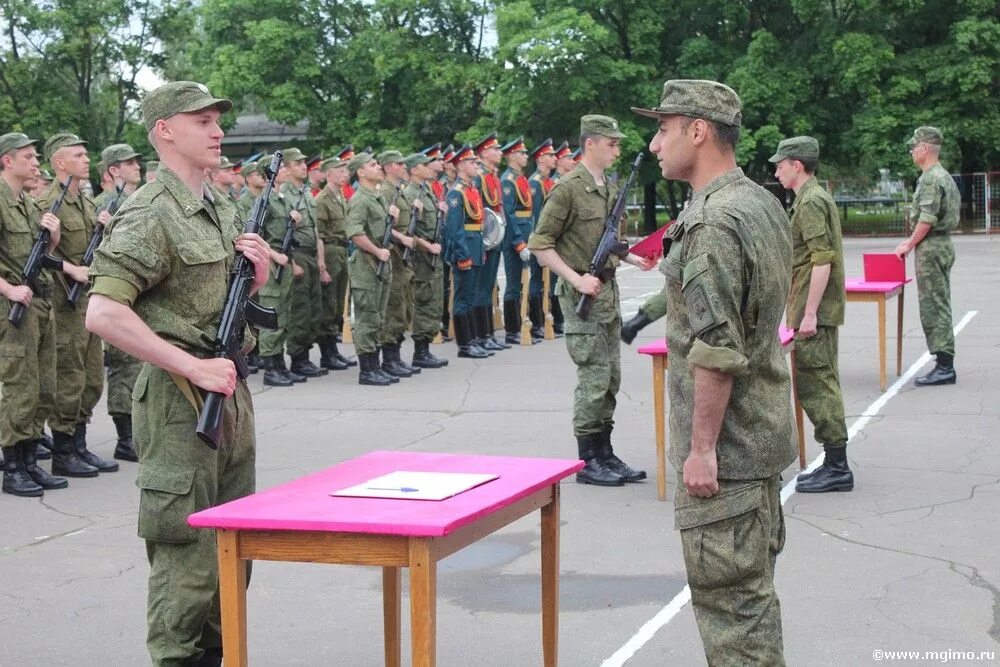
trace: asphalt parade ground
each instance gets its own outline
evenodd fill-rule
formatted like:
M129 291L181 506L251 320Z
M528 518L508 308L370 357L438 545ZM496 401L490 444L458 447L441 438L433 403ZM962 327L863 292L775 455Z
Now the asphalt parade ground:
M905 292L903 378L894 375L895 304L888 305L890 387L879 390L876 305L850 303L840 338L840 369L851 439L848 453L857 483L852 493L801 495L792 493L797 464L784 473L787 543L778 561L776 583L782 606L785 654L788 665L942 664L996 664L1000 662L1000 409L1000 238L959 236L952 280L958 383L952 387L914 388L912 378L931 369L919 323L915 284ZM290 388L263 388L259 374L251 378L257 421L258 489L265 489L376 449L576 458L570 415L575 372L561 340L506 351L484 361L457 359L453 342L431 348L451 363L388 388L359 387L356 367ZM662 321L645 329L634 346L622 346L623 377L613 438L618 455L651 475L645 483L610 489L562 483L559 663L569 666L705 665L687 592L679 538L673 529L672 504L656 500L650 359L635 352L635 346L664 336ZM137 465L123 462L120 472L77 481L38 500L0 495L0 665L143 665L149 662L144 643L147 565L143 543L136 537ZM381 571L377 568L257 562L248 594L250 664L363 667L382 665ZM541 664L539 524L536 513L442 561L437 576L437 652L439 665L521 666ZM619 272L624 314L630 314L662 285L661 273ZM863 252L890 252L898 239L846 240L847 276L860 276ZM92 450L110 459L115 431L101 403L89 432ZM404 577L404 664L408 664L408 603ZM808 462L821 454L807 422Z

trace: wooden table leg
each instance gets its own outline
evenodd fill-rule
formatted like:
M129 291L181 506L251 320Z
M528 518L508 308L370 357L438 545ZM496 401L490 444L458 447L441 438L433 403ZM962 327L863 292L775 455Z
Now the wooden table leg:
M654 409L654 424L657 466L657 496L660 501L666 501L666 466L665 443L665 377L666 355L653 355L653 387Z
M796 427L800 469L806 468L804 425L804 417L802 405L799 399L797 389L797 374L795 353L794 349L790 351L790 357L792 394Z
M900 288L900 292L898 296L897 313L897 376L901 376L902 372L903 342L903 322L904 304L905 288Z
M553 497L551 503L541 508L541 566L543 667L556 667L558 660L559 568L560 491L560 486L557 482L553 487Z
M432 541L427 538L410 538L409 543L410 609L411 619L411 667L433 667L436 662L436 558L432 548Z
M216 531L217 541L217 550L220 590L220 601L223 642L223 650L227 667L246 667L248 663L247 646L246 592L247 578L246 562L238 557L239 536L238 531L219 529Z
M383 599L385 667L401 667L401 571L399 567L383 567Z
M881 297L878 301L879 355L880 371L880 386L882 391L886 390L887 383L886 362L886 301L884 295L880 295Z

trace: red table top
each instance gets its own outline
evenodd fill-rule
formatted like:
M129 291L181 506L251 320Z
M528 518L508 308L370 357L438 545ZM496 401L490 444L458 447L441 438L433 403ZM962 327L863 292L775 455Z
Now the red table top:
M188 523L195 527L282 531L320 531L428 537L442 536L513 503L580 470L585 464L580 460L465 455L413 452L376 451L293 481L189 516ZM498 473L498 479L441 501L380 499L330 496L331 492L361 483L375 477L399 470L422 472Z
M908 278L902 281L867 281L862 278L847 278L845 281L845 291L850 292L873 293L889 293L912 281L912 278Z
M652 356L661 355L667 355L669 352L669 347L665 339L661 339L641 346L636 349L638 353ZM783 347L788 346L794 339L795 332L780 324L778 331L778 337Z

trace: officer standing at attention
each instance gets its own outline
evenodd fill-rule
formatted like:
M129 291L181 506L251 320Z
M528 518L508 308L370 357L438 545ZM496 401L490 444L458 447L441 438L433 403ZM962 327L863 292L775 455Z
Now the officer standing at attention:
M88 450L86 440L86 427L103 390L104 370L102 341L85 329L85 317L88 299L86 288L74 307L67 298L73 281L57 273L52 303L57 335L56 354L56 385L52 410L48 416L54 444L53 473L73 477L94 477L99 472L115 472L120 468L118 463L105 460ZM74 134L60 133L49 138L45 145L45 154L57 178L42 194L35 204L43 211L48 211L61 194L61 183L72 176L72 181L57 215L60 219L62 234L55 254L64 260L64 268L71 266L85 277L80 282L87 283L87 267L81 266L88 245L97 225L105 225L111 218L110 212L102 211L98 216L90 197L81 191L80 184L89 177L89 160L85 142Z
M93 281L87 328L119 348L146 362L135 385L133 421L135 440L140 459L138 534L145 540L150 569L147 615L148 627L147 645L153 665L221 665L222 653L215 532L192 528L186 521L189 514L251 494L255 487L255 444L254 413L250 391L229 359L213 357L213 343L226 297L235 248L254 265L253 292L266 282L270 250L260 235L243 233L234 203L204 185L204 171L218 164L223 133L218 123L221 113L231 110L231 101L213 97L203 84L182 81L165 84L147 94L142 103L143 121L161 161L156 182L139 190L116 215L91 267ZM199 412L194 404L200 390L224 393L223 435L218 450L207 447L195 434ZM254 346L249 330L244 349Z
M949 234L959 225L960 195L953 179L940 163L940 156L943 134L937 127L923 126L916 129L909 142L911 159L922 171L911 202L910 219L915 225L912 235L896 247L895 254L902 259L911 251L916 249L915 262L921 322L929 352L936 357L936 365L929 373L914 380L917 386L955 384L957 377L954 367L955 344L953 331L950 286L950 275L955 259L955 249Z
M533 194L528 180L523 173L528 161L527 150L521 136L501 147L509 168L502 173L501 182L504 217L507 222L502 247L506 282L503 299L503 312L506 335L505 342L511 345L520 345L522 278L523 270L531 259L531 254L527 247L527 240L533 230ZM532 335L532 344L540 342L542 337ZM542 302L538 301L539 317Z
M0 359L0 441L4 460L2 492L18 496L39 497L47 490L67 488L68 480L50 475L37 465L38 442L42 439L45 420L55 387L56 330L50 299L52 281L47 271L41 271L33 286L22 284L22 270L32 250L36 236L43 227L51 235L46 252L51 254L60 241L60 223L56 216L39 210L23 190L38 172L39 163L34 140L21 133L9 133L0 136L0 297L0 346L15 353L16 357ZM14 303L24 304L25 310L20 326L16 327L7 320Z
M359 385L385 386L400 380L382 371L379 360L379 337L383 327L392 277L391 250L381 246L388 217L399 217L399 209L385 201L378 188L383 179L383 169L370 153L362 152L355 155L348 163L349 171L357 177L358 187L350 199L344 232L358 249L349 259L350 292L354 310L355 321L353 330L355 347L359 361ZM378 270L380 264L384 264L381 274Z
M797 377L796 390L799 400L815 428L815 439L824 445L824 464L808 475L799 474L795 489L803 494L853 490L854 479L846 458L847 432L838 367L838 327L843 324L846 302L842 237L838 209L833 199L815 178L819 157L819 142L812 137L801 136L783 140L770 160L775 166L775 175L783 187L797 193L791 209L792 237L791 285L786 310L787 327L796 330L795 359Z
M577 384L574 397L573 428L577 441L579 456L587 466L576 475L576 482L604 486L620 486L627 482L637 482L646 478L645 471L632 469L614 454L611 438L616 400L621 378L619 331L621 324L619 288L614 277L620 258L611 254L605 267L606 282L588 273L590 263L603 235L605 222L613 207L619 187L607 179L606 172L620 155L620 140L625 137L615 119L601 115L586 115L581 118L580 141L585 148L583 163L557 182L544 206L529 245L539 262L559 276L557 290L565 320L567 350L577 369ZM582 320L574 310L583 293L595 297L588 320ZM629 254L625 261L646 271L653 267L653 261Z
M791 239L789 219L775 197L746 177L736 164L735 151L742 119L739 98L731 88L713 81L671 80L665 83L658 107L632 110L657 120L660 126L648 149L657 156L663 178L687 181L695 194L665 237L665 256L659 267L666 277L667 321L666 337L670 348L670 460L678 475L674 503L675 526L679 530L695 615L708 664L784 665L780 605L774 587L774 562L784 543L784 522L780 500L780 473L795 459L788 369L777 335L790 287Z
M320 274L322 294L321 316L319 326L319 343L321 351L321 367L333 370L341 370L358 365L357 361L347 359L337 349L337 338L343 328L343 318L348 280L347 238L344 231L348 205L342 189L349 179L347 163L342 159L335 157L323 161L318 168L324 174L325 184L316 199L316 218L320 247Z
M477 276L478 280L474 295L472 324L474 337L478 346L487 351L498 351L511 348L510 344L496 340L494 335L493 294L497 281L499 267L502 256L502 241L500 246L485 252L485 261ZM501 147L495 134L490 134L475 146L475 152L479 159L482 167L476 178L474 185L481 196L484 205L503 217L503 207L499 168L502 156Z
M551 177L557 160L551 139L547 139L532 151L531 156L536 166L536 170L529 179L532 195L533 225L537 224L543 205L554 185L554 181ZM531 334L533 339L544 340L544 273L533 254L529 264L530 271L529 290L529 316L531 320ZM561 337L563 333L563 318L559 305L558 299L550 294L550 307L553 317L553 327L556 337ZM550 280L555 283L555 276Z

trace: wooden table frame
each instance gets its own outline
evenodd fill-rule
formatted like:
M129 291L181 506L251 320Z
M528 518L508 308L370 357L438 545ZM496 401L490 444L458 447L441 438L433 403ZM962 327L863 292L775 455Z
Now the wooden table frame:
M896 365L897 377L902 374L903 319L905 295L905 284L901 284L896 288L888 292L846 291L846 302L859 302L876 303L878 308L878 332L880 375L880 390L885 391L887 387L886 354L887 343L886 336L886 305L888 300L898 296L897 311L897 328Z
M401 568L409 567L412 667L432 667L436 662L436 600L437 562L536 510L541 510L541 580L543 664L547 667L556 667L558 657L558 604L560 488L556 482L457 529L443 537L415 537L361 533L217 529L218 555L224 655L227 667L247 666L246 575L247 560L260 560L382 566L385 666L401 666Z

